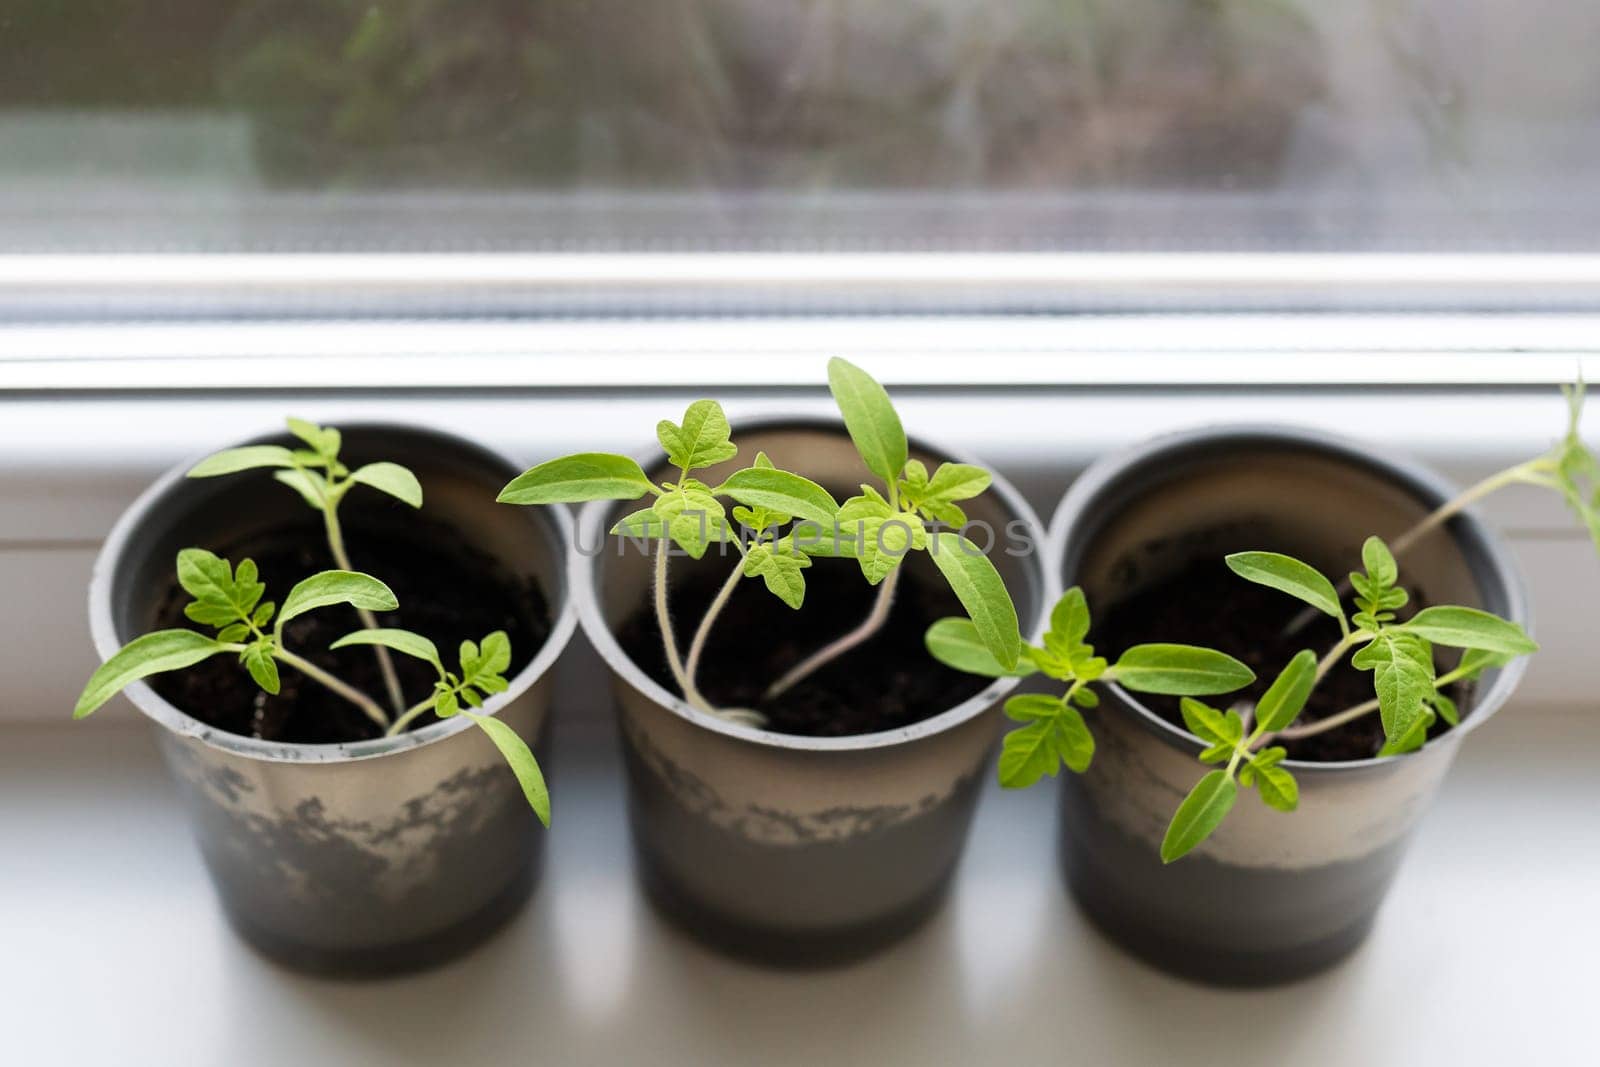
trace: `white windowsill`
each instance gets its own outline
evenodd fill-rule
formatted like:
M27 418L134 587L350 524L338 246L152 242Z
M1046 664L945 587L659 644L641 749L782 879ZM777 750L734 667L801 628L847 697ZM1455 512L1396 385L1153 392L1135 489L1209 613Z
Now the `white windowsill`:
M1580 714L1498 718L1470 740L1419 836L1370 941L1337 969L1297 985L1248 995L1187 985L1137 963L1093 932L1066 898L1055 866L1053 790L986 794L953 897L927 927L885 953L845 969L809 973L762 970L719 957L660 923L640 896L630 872L620 770L608 735L559 736L548 872L527 911L477 952L432 974L348 985L300 977L259 959L228 931L148 737L121 708L115 721L56 727L0 727L0 854L12 858L0 887L0 1003L7 1004L6 1047L14 1062L151 1064L442 1063L871 1065L970 1063L1254 1063L1414 1065L1583 1060L1592 1050L1592 962L1600 948L1593 910L1600 871L1593 853L1594 753L1600 746L1600 719Z

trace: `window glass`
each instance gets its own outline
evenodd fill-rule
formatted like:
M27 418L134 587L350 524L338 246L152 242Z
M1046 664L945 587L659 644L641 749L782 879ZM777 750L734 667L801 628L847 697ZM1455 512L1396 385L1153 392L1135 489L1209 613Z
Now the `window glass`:
M0 6L0 251L185 250L234 251L683 250L1562 251L1600 248L1600 4L1585 0L735 0L5 0Z

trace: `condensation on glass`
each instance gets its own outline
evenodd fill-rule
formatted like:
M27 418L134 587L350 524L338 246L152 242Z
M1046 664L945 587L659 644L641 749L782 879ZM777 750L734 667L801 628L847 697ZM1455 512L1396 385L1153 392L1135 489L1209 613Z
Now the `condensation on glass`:
M0 251L778 250L1463 251L1591 250L1600 244L1600 5L1588 0L1027 0L94 0L8 0L0 10Z

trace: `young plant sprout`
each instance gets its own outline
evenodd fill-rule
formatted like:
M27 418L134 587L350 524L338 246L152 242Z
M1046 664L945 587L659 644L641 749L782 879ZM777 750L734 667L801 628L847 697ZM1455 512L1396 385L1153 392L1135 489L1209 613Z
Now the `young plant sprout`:
M1282 764L1288 750L1269 742L1301 740L1377 712L1386 738L1378 756L1402 755L1420 749L1437 720L1457 726L1460 712L1444 690L1538 649L1519 624L1471 607L1429 606L1400 622L1397 613L1411 598L1401 585L1394 551L1379 537L1370 537L1362 548L1362 570L1348 575L1356 610L1347 614L1336 584L1309 564L1276 552L1241 552L1225 558L1235 575L1303 600L1311 617L1323 612L1338 621L1341 638L1321 655L1307 648L1294 656L1255 705L1218 710L1193 697L1232 692L1254 681L1249 669L1221 653L1187 646L1135 646L1110 667L1083 642L1089 631L1089 614L1081 589L1069 589L1054 610L1044 649L1027 648L1020 668L1009 672L985 653L963 619L943 619L933 625L925 638L931 654L948 666L986 676L1040 672L1070 684L1063 697L1024 695L1007 701L1006 714L1026 724L1006 736L1000 762L1000 784L1010 788L1028 787L1063 764L1082 773L1093 755L1093 739L1077 709L1099 704L1088 683L1115 681L1128 690L1180 696L1180 713L1187 728L1206 745L1198 759L1217 768L1205 773L1177 809L1161 845L1162 860L1169 863L1188 853L1216 830L1236 802L1239 785L1255 789L1267 805L1287 813L1298 806L1298 784ZM1395 550L1409 548L1460 511L1506 485L1531 484L1559 492L1600 547L1600 462L1579 437L1583 386L1565 389L1570 420L1566 435L1546 453L1490 477L1459 494L1395 539ZM1353 667L1373 673L1374 699L1301 725L1296 722L1315 688L1346 655ZM1441 673L1435 666L1436 645L1464 650L1454 667ZM1168 670L1141 674L1155 656ZM1304 622L1296 617L1284 633L1298 632Z
M394 463L371 464L350 472L337 460L340 432L291 419L289 428L311 448L299 451L268 445L230 449L207 458L188 473L195 478L259 468L279 468L275 475L323 513L331 551L345 565L313 575L294 585L281 607L262 599L266 591L253 560L243 558L237 566L199 547L179 551L176 568L179 585L195 599L183 609L188 619L217 631L213 635L182 628L157 631L131 640L94 672L75 706L74 719L85 718L134 681L191 666L220 653L234 653L256 684L270 696L280 693L279 665L296 670L361 710L388 737L398 736L429 710L442 719L462 713L482 729L510 765L531 807L547 827L550 816L548 791L533 754L513 729L493 717L460 708L483 709L485 698L506 691L511 649L508 634L497 630L478 643L463 641L458 652L459 673L447 670L433 641L407 630L379 627L373 613L399 610L394 594L381 580L350 569L335 511L345 492L355 483L376 487L420 508L422 491L412 472ZM428 698L406 707L395 677L391 709L286 647L285 624L308 611L345 603L357 611L365 627L334 642L330 649L367 644L383 655L385 682L394 676L387 649L419 659L433 666L439 676Z
M732 458L739 453L722 407L712 400L691 403L681 425L664 420L657 425L657 437L678 478L654 484L633 458L607 453L584 453L546 461L515 479L499 494L500 502L524 505L652 498L651 505L620 520L610 533L654 543L653 604L667 664L685 700L700 711L759 727L766 717L754 709L715 707L697 687L698 668L714 623L742 579L756 576L790 608L800 608L805 592L804 572L818 556L855 558L868 582L881 588L866 619L771 684L763 694L768 701L878 632L888 617L901 561L910 551L927 550L969 614L974 631L998 662L1014 666L1021 651L1016 614L1000 576L979 548L957 533L930 529L928 523L966 521L956 502L976 496L989 486L989 473L964 464L944 464L930 476L923 464L910 459L904 430L884 389L863 371L838 358L829 363L830 386L851 437L868 470L882 479L882 489L870 485L841 505L818 483L777 467L764 453L713 487L692 474ZM696 560L713 544L730 545L740 556L694 631L686 656L680 654L669 613L668 561L673 544ZM733 501L732 524L722 498Z
M338 515L339 503L354 485L366 485L394 497L416 509L422 506L422 488L412 471L393 462L370 463L351 472L337 457L343 440L340 431L292 417L287 420L288 430L307 447L292 450L278 445L253 445L224 450L200 461L187 473L190 478L211 477L264 468L274 468L274 478L295 490L308 505L323 516L326 541L335 567L353 572ZM397 715L405 708L399 680L387 652L381 646L375 650L391 712ZM378 629L378 622L368 609L357 609L366 629Z

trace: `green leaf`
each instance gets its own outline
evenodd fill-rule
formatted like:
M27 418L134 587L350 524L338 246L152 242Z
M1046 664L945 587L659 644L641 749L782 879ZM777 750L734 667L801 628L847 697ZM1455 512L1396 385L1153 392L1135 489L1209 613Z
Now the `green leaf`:
M549 828L551 816L549 794L543 775L530 749L511 727L493 717L463 710L465 715L481 728L500 752L514 773L530 806L545 827Z
M1176 811L1163 840L1160 851L1163 863L1170 863L1186 854L1210 836L1225 818L1236 800L1237 786L1225 769L1208 772L1194 787Z
M1081 644L1090 630L1091 618L1085 595L1080 587L1073 586L1066 591L1052 608L1050 619L1050 634L1071 648Z
M906 436L900 420L884 388L863 370L841 358L835 357L828 362L829 387L853 442L867 467L887 485L894 486L909 456Z
M442 675L444 671L442 660L435 644L427 638L407 630L390 628L375 628L358 630L339 639L330 645L330 649L338 649L356 645L373 645L385 647L395 651L431 663Z
M1228 567L1246 580L1282 591L1311 605L1326 614L1342 620L1343 611L1338 594L1333 583L1313 567L1292 557L1278 553L1257 551L1231 554L1226 557Z
M231 650L229 645L191 630L173 629L150 633L131 641L111 657L94 672L77 701L73 714L74 719L81 719L95 711L132 682L156 674L185 668L221 652Z
M1437 690L1426 700L1431 708L1452 727L1459 725L1460 719L1459 710L1454 701L1443 693Z
M1398 568L1392 553L1380 537L1372 536L1365 540L1362 551L1362 559L1369 579L1383 586L1393 586L1398 579Z
M1456 669L1463 673L1463 677L1476 680L1485 670L1507 666L1515 657L1514 655L1490 652L1478 649L1468 649L1463 654Z
M1249 685L1256 677L1249 667L1232 657L1218 651L1182 644L1146 644L1132 647L1125 651L1112 669L1113 679L1131 691L1181 696L1198 696L1229 693Z
M1317 655L1310 650L1303 650L1294 656L1258 702L1256 712L1258 725L1266 732L1274 732L1283 729L1295 720L1303 709L1316 683Z
M302 441L320 457L330 463L336 458L342 443L342 435L337 429L325 428L307 420L291 417L286 420L289 431Z
M1528 636L1520 625L1480 610L1461 606L1438 606L1423 609L1400 627L1432 643L1504 654L1523 655L1537 651L1539 646Z
M224 450L207 457L199 462L187 472L187 477L202 478L229 474L251 469L266 468L293 468L294 462L290 450L279 445L254 445Z
M798 552L776 551L769 545L757 544L750 548L744 559L742 572L747 576L761 576L769 590L791 608L798 609L802 606L805 593L805 581L802 570L813 565L808 557Z
M1052 718L1062 713L1065 708L1065 703L1061 697L1045 694L1037 694L1029 693L1012 696L1005 701L1003 709L1006 716L1018 722L1029 722Z
M719 463L734 457L738 450L730 440L731 428L720 404L710 400L699 400L691 404L686 411L682 427L664 419L657 424L657 436L671 463L687 472Z
M876 585L893 572L910 552L926 548L929 543L927 529L920 517L912 513L895 511L876 491L863 485L864 493L847 500L838 511L838 538L851 540L851 548L843 554L856 558L868 583ZM803 547L808 554L827 554Z
M434 709L436 716L442 719L453 717L460 710L458 699L453 691L447 688L438 693Z
M505 631L495 631L484 637L481 647L470 641L462 642L459 652L463 686L475 686L489 693L504 692L508 685L501 675L509 666L511 659L511 647L509 637Z
M969 618L951 617L938 620L926 632L925 645L932 656L942 664L965 673L986 677L1025 677L1036 672L1038 668L1026 658L1020 658L1017 664L1009 669L1002 666L981 638L974 623Z
M362 466L350 474L350 480L376 489L398 499L414 508L423 507L423 492L421 484L413 473L403 466L390 462L379 462Z
M823 487L801 476L785 471L757 466L738 471L731 475L718 487L709 491L716 496L728 495L742 504L812 521L825 527L832 526L840 506Z
M1390 629L1382 632L1356 652L1351 661L1356 668L1374 671L1374 684L1386 737L1393 743L1406 738L1416 730L1418 721L1427 713L1426 700L1433 691L1435 676L1431 648L1425 639L1401 629Z
M966 525L966 514L953 502L978 496L987 489L992 480L990 473L979 466L956 463L943 463L930 480L924 465L920 461L908 460L899 486L905 498L930 518L954 527Z
M1287 756L1286 748L1272 747L1253 754L1239 778L1247 785L1254 784L1262 800L1270 807L1283 812L1292 812L1298 807L1298 784L1291 774L1278 764ZM1250 779L1245 778L1246 773L1250 774Z
M189 548L178 552L176 569L180 586L197 599L184 608L187 617L203 624L221 627L235 622L248 620L265 590L265 586L258 582L256 565L249 559L240 561L237 577L229 562L203 549Z
M930 554L971 619L980 639L1001 667L1009 671L1015 668L1020 657L1022 646L1016 610L1002 579L991 561L972 543L954 532L945 531L934 534L930 547Z
M1426 742L1427 734L1436 719L1430 707L1424 706L1420 714L1400 737L1388 738L1377 754L1380 757L1400 755L1419 750Z
M358 609L373 611L394 611L398 606L397 601L390 589L378 579L362 573L330 569L311 576L296 585L285 600L277 620L277 628L280 632L286 623L305 612L330 605L347 603Z
M248 672L262 690L271 695L277 695L280 691L280 680L277 665L273 657L274 644L271 639L254 642L242 653L242 660Z
M273 477L280 482L295 490L307 505L316 510L322 511L326 505L323 494L323 481L319 476L309 471L297 468L290 470L279 470L274 472Z
M511 481L497 496L498 502L525 505L581 502L600 499L635 500L652 491L653 486L636 461L626 456L602 453L582 453L559 458L537 465Z
M1222 747L1228 755L1242 742L1244 734L1243 720L1237 712L1230 710L1224 712L1189 697L1183 697L1180 702L1180 710L1184 723L1191 733L1207 744Z
M652 506L653 512L662 522L671 540L680 546L694 559L701 559L712 542L735 540L735 536L728 526L723 505L700 483L687 483L657 498Z
M1043 697L1042 701L1055 700L1052 712L1031 718L1024 727L1008 732L1003 740L998 767L998 778L1003 788L1020 789L1034 785L1044 776L1055 776L1062 764L1079 773L1088 768L1094 752L1094 739L1079 713L1055 698ZM1025 699L1020 697L1007 702L1007 714L1022 720L1029 705L1017 702Z

